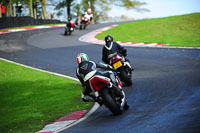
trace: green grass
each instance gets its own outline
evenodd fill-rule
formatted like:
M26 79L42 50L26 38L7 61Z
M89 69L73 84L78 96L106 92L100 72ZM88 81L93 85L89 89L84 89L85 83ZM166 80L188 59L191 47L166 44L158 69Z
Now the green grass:
M195 13L191 14L178 16L175 16L163 18L149 19L122 24L119 25L114 28L97 35L96 38L104 40L105 36L108 35L112 35L116 41L132 42L151 43L162 43L171 44L168 46L173 46L194 47L200 47L200 13Z
M92 104L88 103L82 102L80 98L82 89L80 83L76 81L53 75L41 72L10 63L0 60L0 122L0 132L3 133L11 132L15 133L19 132L20 133L34 132L39 130L43 128L45 124L47 124L71 112L90 108Z
M32 25L28 26L18 27L8 28L0 29L0 31L6 31L16 29L21 29L26 28L39 26L43 26L56 25L63 25L65 23L61 24L60 23L58 24L52 24L38 25Z

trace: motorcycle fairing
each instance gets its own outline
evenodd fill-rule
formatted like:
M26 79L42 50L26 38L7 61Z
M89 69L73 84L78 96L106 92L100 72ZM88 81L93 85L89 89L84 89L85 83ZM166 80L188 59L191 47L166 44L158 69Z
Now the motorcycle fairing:
M94 74L98 71L95 70L90 72L84 77L84 81L85 81L89 80L93 75L94 77Z
M124 61L124 66L128 66L128 67L130 70L131 72L132 68L129 62L127 60L125 63Z
M118 55L115 56L114 55L111 59L110 57L110 64L114 64L116 62L120 60L120 61L124 61L124 58Z
M107 86L107 85L110 81L110 79L106 77L98 75L96 75L89 80L89 81L91 88L93 88L94 91L98 91L104 87Z

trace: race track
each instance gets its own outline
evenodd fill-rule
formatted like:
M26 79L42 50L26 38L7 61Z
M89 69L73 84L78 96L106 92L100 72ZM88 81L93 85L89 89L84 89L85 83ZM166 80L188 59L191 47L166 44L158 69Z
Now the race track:
M130 105L130 109L119 116L112 116L110 111L102 106L87 119L80 123L70 128L63 131L64 133L73 132L125 132L137 133L140 132L167 132L174 133L181 132L191 133L200 132L200 50L196 49L158 48L132 47L128 47L128 57L135 69L133 77L133 86L125 88L127 100ZM75 77L75 71L77 66L76 61L76 57L79 52L87 53L90 59L97 62L101 61L102 45L98 45L81 42L77 39L83 35L98 28L110 25L108 24L100 24L98 25L89 25L88 29L81 31L77 30L70 36L63 36L64 28L58 28L38 30L5 34L0 35L0 57L38 68L63 74Z

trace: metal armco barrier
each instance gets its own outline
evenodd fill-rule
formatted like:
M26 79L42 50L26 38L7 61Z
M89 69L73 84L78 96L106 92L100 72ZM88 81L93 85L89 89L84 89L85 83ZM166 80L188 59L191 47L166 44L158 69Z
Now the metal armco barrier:
M24 17L6 17L0 18L0 29L8 28L17 27L27 26L34 25L52 24L56 24L63 23L59 20L55 20L47 19L49 20L39 19L35 19L31 17L27 16L22 16Z

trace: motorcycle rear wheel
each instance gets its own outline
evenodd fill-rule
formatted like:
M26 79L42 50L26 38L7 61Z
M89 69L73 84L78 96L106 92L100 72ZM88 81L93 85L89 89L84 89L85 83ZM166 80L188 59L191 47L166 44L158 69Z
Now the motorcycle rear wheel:
M124 69L124 68L120 70L120 77L121 81L123 81L124 82L126 86L131 86L132 84L131 76L130 78L129 76L128 78L127 73Z
M110 111L115 115L120 115L122 112L121 108L120 110L120 105L115 102L109 93L109 92L108 88L105 88L101 90L101 92L103 100L104 105L108 108L109 108Z

